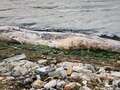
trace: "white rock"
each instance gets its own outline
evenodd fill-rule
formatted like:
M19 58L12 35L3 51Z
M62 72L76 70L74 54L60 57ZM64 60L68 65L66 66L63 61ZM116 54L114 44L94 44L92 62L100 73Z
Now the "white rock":
M65 81L57 80L57 87L63 87L65 85Z
M46 84L44 86L45 89L49 89L55 87L57 84L57 80L52 80L50 81Z
M38 61L38 64L46 64L47 62L47 60L46 59L42 59Z
M79 90L92 90L90 88L86 86L82 86Z
M120 77L120 72L118 72L112 71L111 74L111 76L116 77Z
M50 66L46 66L44 67L40 67L36 69L36 71L37 73L46 74L50 71Z
M20 60L26 58L25 54L20 54L22 55L18 55L8 58L7 58L2 61L6 61L11 62Z
M80 72L81 69L80 66L73 66L73 71L78 72Z
M76 80L78 80L80 78L79 73L75 72L74 71L71 75L71 79Z

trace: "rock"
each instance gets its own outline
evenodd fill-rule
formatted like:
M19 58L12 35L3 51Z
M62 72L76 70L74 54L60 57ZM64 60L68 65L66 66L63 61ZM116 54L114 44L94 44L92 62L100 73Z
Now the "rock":
M15 80L15 77L9 76L8 77L7 75L6 80L12 81L10 80Z
M79 89L81 85L74 82L72 82L70 83L66 85L65 84L64 90L79 90Z
M31 78L26 78L23 83L25 84L23 85L30 85L33 81L33 79Z
M86 86L82 86L79 90L92 90L90 88Z
M57 80L57 88L63 88L65 84L65 81L61 80L63 81L59 80Z
M48 76L48 73L54 70L54 68L50 66L43 66L45 67L40 67L35 70L36 73L38 78L39 78L43 79ZM40 77L38 77L38 76L39 76Z
M32 87L38 89L42 88L44 86L44 82L40 80L37 80L32 83Z
M111 76L115 77L119 77L120 79L120 72L112 71L111 74Z
M36 69L36 73L41 74L45 74L45 75L49 73L47 72L54 71L54 67L52 66L53 67L49 66L43 66L45 67L40 67Z
M87 85L87 81L85 80L83 80L82 83L85 87Z
M26 57L25 54L20 54L22 55L17 55L3 60L3 61L12 62L17 61L23 59L27 58Z
M91 80L92 79L97 78L96 75L89 70L83 69L78 69L78 68L77 66L76 71L74 67L74 71L78 72L76 73L71 74L71 78L75 79L79 78L87 80Z
M78 72L80 72L81 69L80 66L73 66L73 71Z
M57 80L52 80L50 81L44 85L44 88L47 89L54 88L57 84Z
M0 75L0 81L5 79L5 77L1 77Z
M119 61L118 59L117 64L120 64L120 60Z
M46 59L42 59L38 61L38 64L42 65L40 64L46 64L47 62L47 60Z
M64 79L67 78L67 74L63 67L59 67L61 68L57 68L55 71L49 72L49 76L52 77L60 77Z
M28 69L24 67L21 68L21 66L17 66L13 68L15 69L12 70L12 76L16 76L25 75L28 73Z
M0 74L2 75L6 75L11 76L9 75L18 76L25 75L31 72L37 67L38 67L38 64L35 63L27 60L17 60L16 62L14 58L14 60L8 59L7 58L4 62L4 59L1 63L0 61ZM20 56L17 57L20 59ZM11 61L8 61L9 60Z
M60 66L58 67L64 67L62 68L66 69L70 66L73 66L73 63L71 62L62 62L56 65Z
M87 64L85 64L84 69L91 70L94 74L96 72L96 68L95 65Z
M77 81L80 79L79 73L75 72L73 72L70 77L72 80Z
M73 70L72 71L72 66L69 66L66 71L66 72L68 76L71 75Z
M120 79L118 79L116 80L113 81L113 86L120 88Z

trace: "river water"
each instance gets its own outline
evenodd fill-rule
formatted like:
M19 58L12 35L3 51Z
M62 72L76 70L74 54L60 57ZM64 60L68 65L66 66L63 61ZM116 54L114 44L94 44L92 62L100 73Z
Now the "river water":
M58 31L62 31L87 32L97 33L98 32L105 32L114 33L118 35L120 35L120 0L0 0L0 25L16 25L21 27L28 28L35 30L39 30Z

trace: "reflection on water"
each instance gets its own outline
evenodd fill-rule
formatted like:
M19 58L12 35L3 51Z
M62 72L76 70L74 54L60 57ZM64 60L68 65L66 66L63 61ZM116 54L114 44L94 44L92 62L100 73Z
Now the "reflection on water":
M120 25L120 0L1 0L0 5L0 25L17 25L21 27L30 28L36 30L48 30L55 31L53 30L59 31L63 30L64 31L70 31L74 30L76 32L83 31L90 32L94 32L96 33L97 31L101 32L105 31L106 32L118 32L115 34L119 34L120 36L120 29L119 31Z

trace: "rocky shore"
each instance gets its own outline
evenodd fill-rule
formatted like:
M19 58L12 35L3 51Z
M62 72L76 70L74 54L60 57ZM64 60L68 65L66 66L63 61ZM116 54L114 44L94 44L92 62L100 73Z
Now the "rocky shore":
M113 40L100 38L97 36L95 36L89 39L89 38L90 37L83 34L78 35L76 34L74 35L78 37L71 38L73 34L67 35L69 34L55 33L56 34L50 33L45 33L43 32L39 33L27 30L17 28L9 27L8 28L4 27L0 30L0 36L2 37L0 43L0 90L120 90L120 56L119 49L120 45L119 41L115 41ZM60 44L58 45L65 47L69 47L68 49L62 48L57 48L50 45L54 45L54 40ZM26 43L26 41L28 42L32 42L32 44L28 43ZM20 40L25 40L25 43ZM33 44L33 42L37 43L38 44ZM69 36L70 38L67 38ZM93 40L93 42L90 41ZM7 41L2 41L5 40Z
M34 62L27 60L26 61L26 56L25 54L22 54L18 55L8 58L5 59L0 62L0 83L1 83L0 87L4 88L0 90L120 90L120 70L110 66L101 66L93 64L80 63L76 62L70 62L66 61L60 62L58 63L55 59L50 61L49 60L50 59L41 59L35 62ZM120 63L119 61L116 63ZM49 61L49 65L48 62L48 60Z

